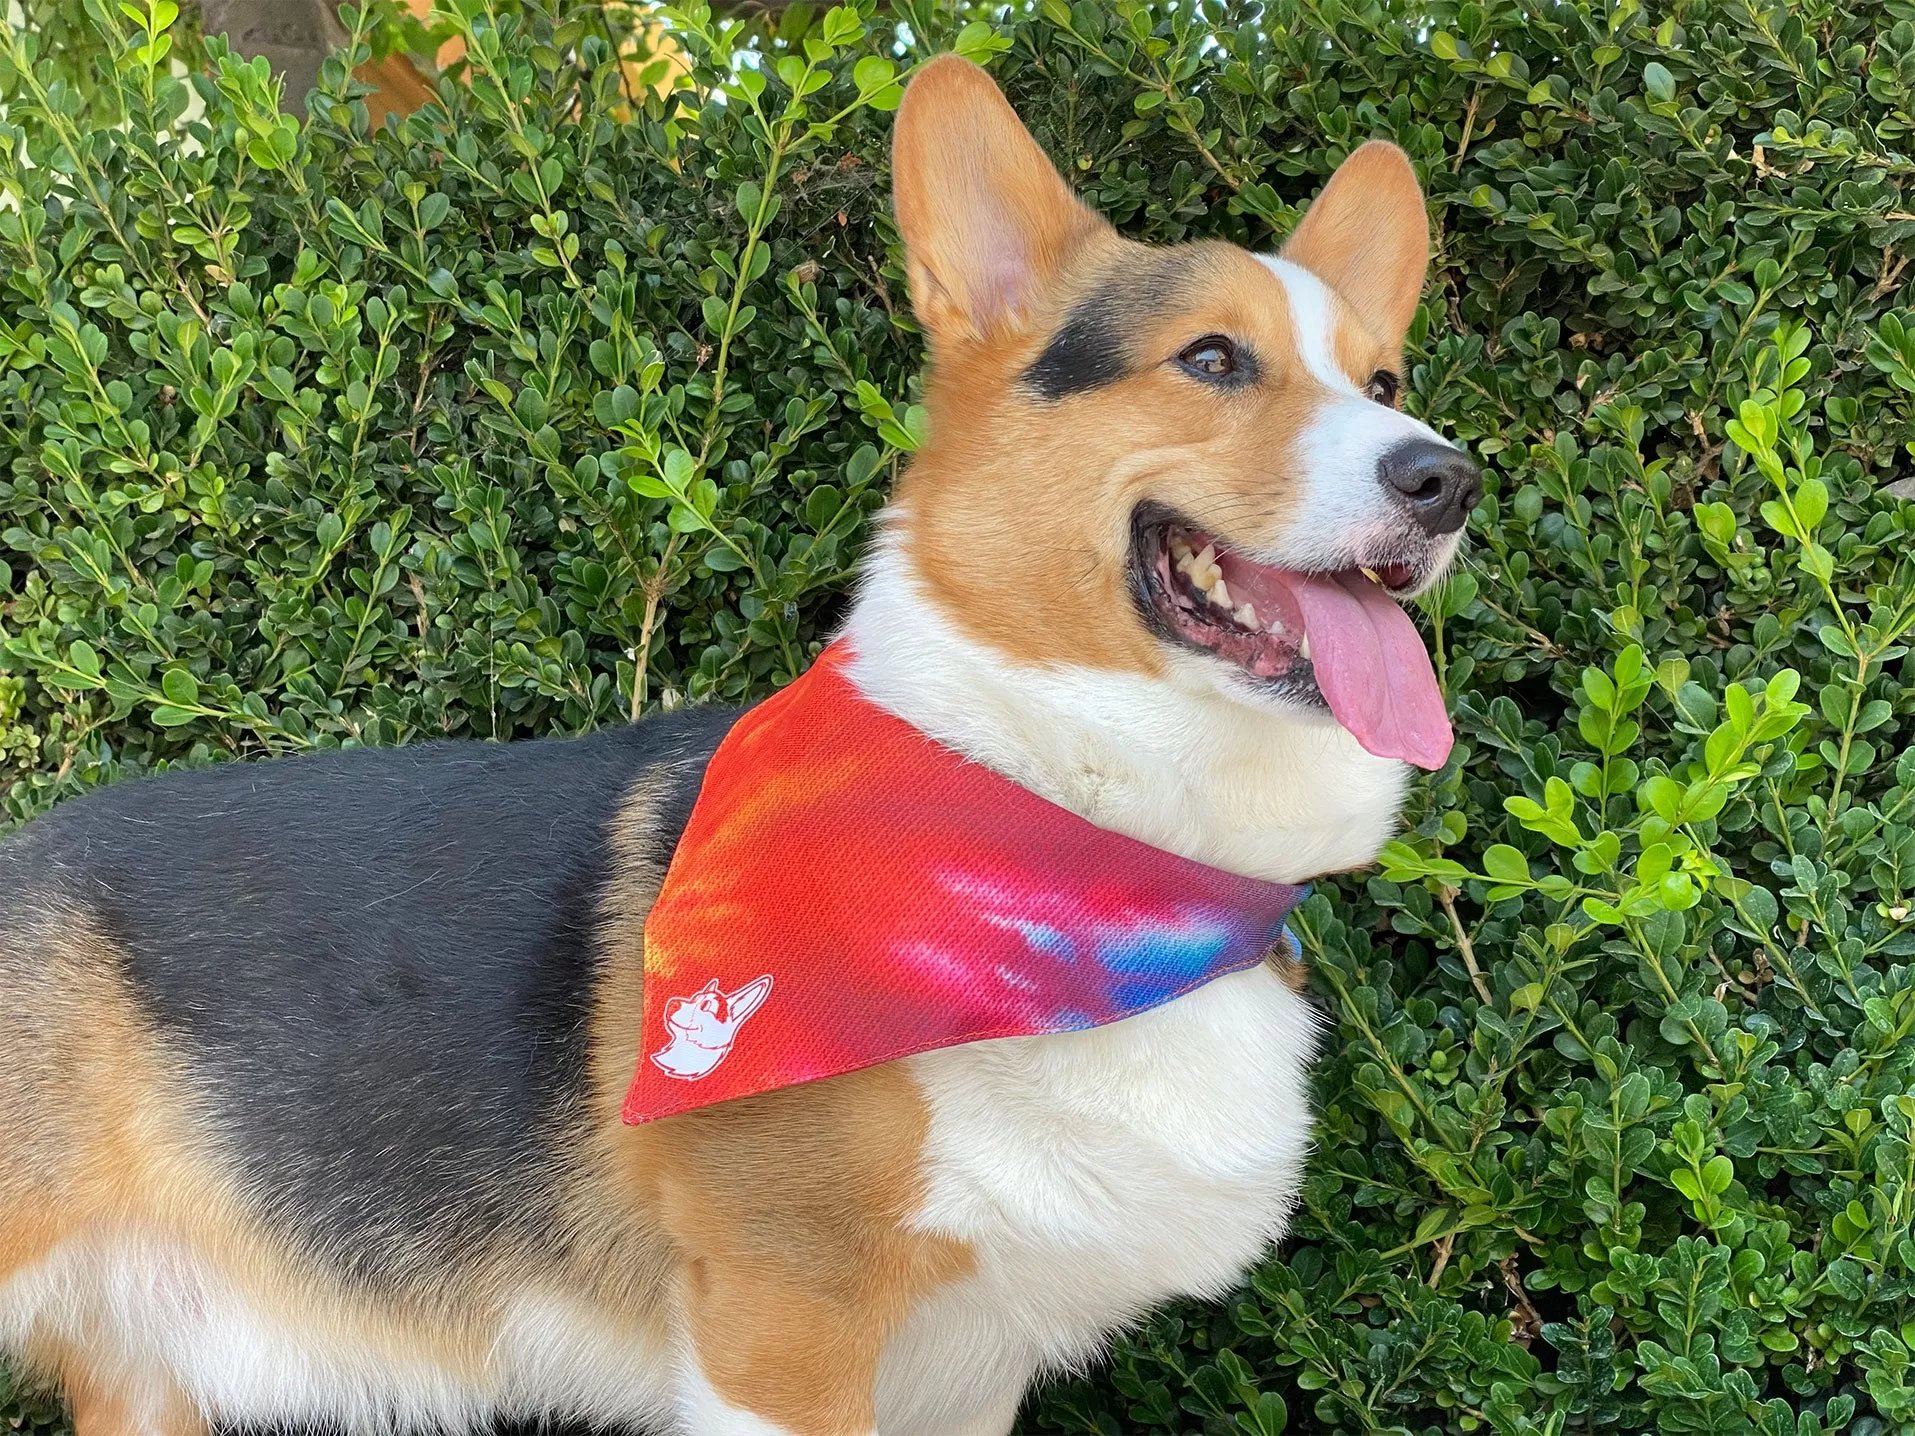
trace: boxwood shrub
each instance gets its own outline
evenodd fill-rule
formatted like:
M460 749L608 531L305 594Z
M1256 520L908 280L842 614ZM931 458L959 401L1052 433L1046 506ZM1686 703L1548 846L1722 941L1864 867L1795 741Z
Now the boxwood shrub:
M1275 245L1347 150L1378 134L1406 147L1428 187L1437 257L1411 347L1407 405L1483 457L1489 482L1462 565L1422 613L1462 739L1376 871L1322 885L1297 922L1334 1038L1319 1075L1319 1140L1292 1235L1230 1301L1160 1312L1101 1369L1033 1397L1025 1432L1915 1431L1915 560L1915 511L1885 491L1909 479L1915 395L1915 4L1908 0L1079 0L1007 5L895 0L724 19L699 6L665 13L667 41L627 34L646 12L549 0L445 0L425 29L378 1L346 16L356 54L328 62L304 127L280 116L273 78L193 34L170 0L27 0L0 34L0 787L8 822L132 773L341 745L582 730L672 703L737 701L789 680L830 632L886 484L923 437L919 360L886 199L887 114L911 65L949 47L986 60L1082 193L1133 236ZM431 46L456 32L467 51L430 106L373 130L354 66L385 45ZM56 1419L1 1392L12 1425Z

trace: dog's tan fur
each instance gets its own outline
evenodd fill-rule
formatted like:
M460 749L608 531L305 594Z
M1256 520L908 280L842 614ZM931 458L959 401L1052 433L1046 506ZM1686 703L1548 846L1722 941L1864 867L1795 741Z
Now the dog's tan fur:
M8 996L0 1017L0 1147L0 1279L38 1260L85 1225L90 1216L119 1207L181 1135L176 1091L167 1074L165 1060L113 975L118 957L111 943L81 915L43 908L9 932L0 932L0 977Z

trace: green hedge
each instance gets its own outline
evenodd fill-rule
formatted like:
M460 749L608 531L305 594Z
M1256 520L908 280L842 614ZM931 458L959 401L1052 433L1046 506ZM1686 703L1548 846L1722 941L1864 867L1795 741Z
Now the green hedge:
M344 63L331 62L306 129L277 119L272 85L208 41L187 82L170 77L169 0L96 1L92 49L50 40L82 0L32 0L49 40L6 35L0 226L0 785L10 820L134 771L337 744L577 730L670 702L741 699L790 678L831 630L872 511L923 432L913 328L886 202L886 112L910 63L952 46L984 58L1085 195L1133 236L1275 244L1344 153L1373 134L1402 143L1427 182L1438 245L1406 402L1487 460L1488 488L1461 571L1425 607L1461 741L1377 875L1325 885L1298 923L1338 1038L1320 1071L1320 1139L1293 1236L1233 1301L1161 1314L1100 1373L1034 1399L1025 1431L1847 1431L1915 1430L1915 752L1900 758L1915 720L1915 512L1879 492L1909 471L1915 399L1915 5L1911 0L1478 3L1288 0L973 7L923 0L723 23L696 9L671 21L697 71L671 98L625 94L605 6L440 0L473 60L437 106L373 134ZM379 4L352 23L367 48L408 36Z

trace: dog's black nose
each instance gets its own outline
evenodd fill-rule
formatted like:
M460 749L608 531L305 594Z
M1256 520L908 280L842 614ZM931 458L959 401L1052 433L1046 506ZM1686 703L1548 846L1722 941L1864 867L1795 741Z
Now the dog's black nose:
M1379 476L1386 487L1404 501L1419 526L1433 538L1453 533L1461 528L1483 492L1478 466L1467 454L1447 444L1427 439L1412 439L1387 451L1379 461Z

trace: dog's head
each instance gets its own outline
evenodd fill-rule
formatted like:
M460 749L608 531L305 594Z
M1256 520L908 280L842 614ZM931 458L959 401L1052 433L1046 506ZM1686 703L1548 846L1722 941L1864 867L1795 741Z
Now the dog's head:
M665 1021L678 1039L700 1047L723 1048L732 1044L740 1025L755 1012L769 994L772 984L770 977L762 977L732 993L724 993L715 979L691 998L674 998L666 1004Z
M931 598L975 636L1017 660L1123 669L1219 688L1238 702L1320 713L1326 708L1371 752L1438 767L1451 744L1442 700L1421 641L1399 603L1436 580L1452 557L1481 485L1470 458L1397 408L1403 347L1430 253L1427 217L1411 164L1395 146L1372 142L1349 156L1276 258L1213 242L1158 249L1127 241L1076 199L985 72L948 57L929 64L909 87L896 126L894 185L914 308L931 339L930 440L899 490L903 545Z

